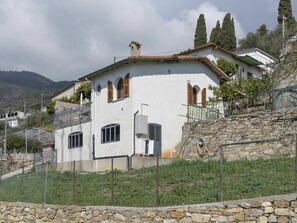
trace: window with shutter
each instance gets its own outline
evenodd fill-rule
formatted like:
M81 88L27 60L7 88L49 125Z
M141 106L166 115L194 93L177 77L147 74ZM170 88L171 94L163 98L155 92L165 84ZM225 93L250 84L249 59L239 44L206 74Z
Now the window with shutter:
M203 88L202 91L202 95L201 93L202 99L201 97L202 101L201 99L202 103L202 107L204 107L205 109L206 105L206 88Z
M123 80L124 79L120 78L117 83L116 87L117 91L117 99L120 99L124 97L123 86Z
M192 105L193 103L193 89L190 83L188 83L187 86L188 101L188 105Z
M108 81L108 100L107 98L108 103L109 103L113 101L113 86L111 81Z
M129 81L130 77L129 73L125 76L124 81L124 97L129 97Z

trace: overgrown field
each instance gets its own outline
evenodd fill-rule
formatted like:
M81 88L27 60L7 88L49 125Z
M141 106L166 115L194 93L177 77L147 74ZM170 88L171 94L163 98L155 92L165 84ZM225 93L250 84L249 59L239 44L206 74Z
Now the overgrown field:
M33 172L13 177L0 182L0 200L5 201L23 201L27 202L40 203L90 205L144 206L152 206L159 205L163 206L212 202L223 200L228 200L239 199L290 193L294 192L295 179L294 178L294 158L276 158L278 159L246 161L248 160L228 162L223 163L222 185L220 188L220 163L215 161L206 162L196 161L191 162L181 161L176 162L170 165L150 168L146 168L139 170L133 170L129 172L116 171L104 173L77 173L70 172L60 173L52 171L46 173L46 171Z

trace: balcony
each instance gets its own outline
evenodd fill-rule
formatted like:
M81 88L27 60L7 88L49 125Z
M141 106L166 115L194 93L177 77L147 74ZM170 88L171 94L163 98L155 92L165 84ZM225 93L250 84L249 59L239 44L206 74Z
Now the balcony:
M57 129L59 129L84 123L92 121L91 120L91 103L89 103L84 105L83 105L69 109L65 110L66 111L59 112L55 114L54 124L54 128Z

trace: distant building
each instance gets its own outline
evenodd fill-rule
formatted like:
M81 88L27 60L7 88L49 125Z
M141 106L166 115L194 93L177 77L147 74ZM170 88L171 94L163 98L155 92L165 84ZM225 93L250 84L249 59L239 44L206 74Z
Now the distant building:
M16 111L15 112L11 112L2 114L0 116L0 120L3 121L7 120L8 125L11 127L18 127L18 124L20 119L24 119L25 118L25 114L24 112Z
M52 102L53 101L58 100L64 98L69 98L74 95L80 86L84 84L88 83L91 81L84 80L83 81L79 81L60 91L51 97Z

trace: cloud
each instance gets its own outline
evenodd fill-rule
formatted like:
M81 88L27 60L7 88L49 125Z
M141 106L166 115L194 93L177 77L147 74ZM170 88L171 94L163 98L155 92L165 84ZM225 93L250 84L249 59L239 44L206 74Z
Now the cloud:
M28 70L39 73L53 80L72 80L78 78L112 63L114 57L129 56L129 50L128 46L131 40L139 41L142 45L142 54L173 53L192 47L197 18L200 13L204 13L206 19L208 36L218 20L222 21L226 13L221 11L209 2L202 4L195 9L183 10L172 18L162 17L162 11L157 11L157 3L149 0L87 0L83 1L79 0L68 1L64 0L28 0L24 1L10 0L0 0L0 45L1 49L0 56L0 66L2 70ZM244 31L234 15L237 36L243 35Z
M200 14L204 14L206 22L207 33L208 37L208 39L212 30L216 25L217 21L219 20L222 27L222 25L223 19L228 12L222 11L221 11L214 5L209 2L205 2L199 6L195 9L188 10L183 12L183 18L187 21L191 22L191 27L196 27L197 19ZM234 20L236 36L243 36L245 33L241 25L236 16L237 15L231 14Z

